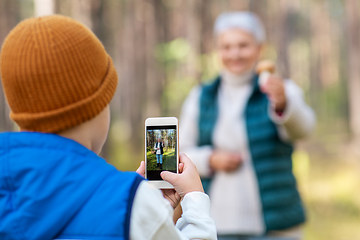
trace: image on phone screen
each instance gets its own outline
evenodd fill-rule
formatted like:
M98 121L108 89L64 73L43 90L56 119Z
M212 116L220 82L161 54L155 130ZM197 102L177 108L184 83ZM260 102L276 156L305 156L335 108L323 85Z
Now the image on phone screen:
M176 173L177 171L177 146L176 125L168 125L166 126L146 126L146 139L147 177L148 180L162 180L160 173L165 170L170 171Z

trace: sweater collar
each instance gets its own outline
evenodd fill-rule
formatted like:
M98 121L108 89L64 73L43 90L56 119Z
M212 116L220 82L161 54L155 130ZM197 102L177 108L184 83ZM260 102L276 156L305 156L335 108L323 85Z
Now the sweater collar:
M250 84L252 80L252 78L254 74L253 70L251 70L243 74L239 75L234 74L226 70L224 70L221 74L223 84L227 86L234 87L239 87Z

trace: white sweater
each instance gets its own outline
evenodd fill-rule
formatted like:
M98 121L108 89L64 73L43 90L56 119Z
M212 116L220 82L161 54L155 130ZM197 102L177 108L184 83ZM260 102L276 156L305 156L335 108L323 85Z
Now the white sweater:
M258 235L264 233L265 229L263 219L257 179L253 167L251 156L249 151L245 121L241 116L252 91L251 79L252 73L240 77L224 72L222 76L222 81L220 85L218 99L219 113L213 135L213 146L197 146L198 136L199 99L202 87L198 86L193 89L184 103L180 119L180 149L194 161L201 176L209 176L212 171L209 165L209 159L212 153L213 149L237 152L242 155L243 165L232 173L222 172L216 172L212 182L209 194L212 202L210 214L214 219L219 234L251 234ZM303 99L302 91L292 80L285 80L285 89L287 100L287 106L281 118L269 107L269 116L276 125L282 141L291 141L305 137L312 132L315 124L315 117L313 112L306 104Z
M209 197L205 194L200 192L193 192L186 194L181 204L183 212L182 217L177 221L176 226L174 226L173 219L173 209L168 201L163 196L160 190L156 189L149 185L147 181L142 181L139 186L135 195L131 214L130 227L130 239L135 240L162 240L169 239L173 240L198 239L206 239L213 240L217 239L216 228L213 219L209 217L210 203Z

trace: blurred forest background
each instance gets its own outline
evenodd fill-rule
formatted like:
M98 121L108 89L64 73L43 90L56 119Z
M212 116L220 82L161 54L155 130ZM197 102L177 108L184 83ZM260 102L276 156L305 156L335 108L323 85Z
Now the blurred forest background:
M159 138L160 138L164 146L164 151L171 151L175 152L176 142L176 132L174 129L170 129L164 130L165 129L161 130L147 130L147 137L146 142L147 140L147 151L152 152L154 151L155 143L157 143Z
M102 154L113 164L122 170L134 170L144 158L144 120L151 116L179 116L182 103L192 87L215 76L221 67L217 59L212 29L215 18L223 11L251 10L258 14L265 24L267 37L263 58L276 61L279 74L286 78L291 78L303 88L307 102L314 108L318 119L317 129L312 138L299 144L293 158L294 170L298 180L299 187L308 209L308 221L305 227L305 239L311 240L320 239L336 240L347 239L360 239L360 20L360 0L354 0L89 0L0 0L0 44L13 26L25 18L50 14L63 14L77 19L89 27L100 38L108 52L113 57L119 76L118 90L111 104L112 114L112 123L109 138ZM8 118L9 111L3 96L0 96L0 130L5 131L17 129Z

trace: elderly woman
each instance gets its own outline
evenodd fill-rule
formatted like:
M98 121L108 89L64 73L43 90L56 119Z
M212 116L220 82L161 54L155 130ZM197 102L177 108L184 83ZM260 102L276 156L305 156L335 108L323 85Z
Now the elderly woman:
M245 236L261 237L274 235L288 239L301 239L301 225L305 220L304 209L296 185L296 181L292 172L292 162L293 142L310 134L315 126L315 117L312 110L304 101L302 91L293 81L272 75L259 85L259 78L254 69L259 57L265 38L264 28L257 16L249 12L233 12L220 15L216 21L214 28L217 42L217 49L223 68L219 75L211 84L196 86L191 92L184 103L181 116L180 127L181 148L195 163L212 202L211 213L216 223L220 239L240 239Z

